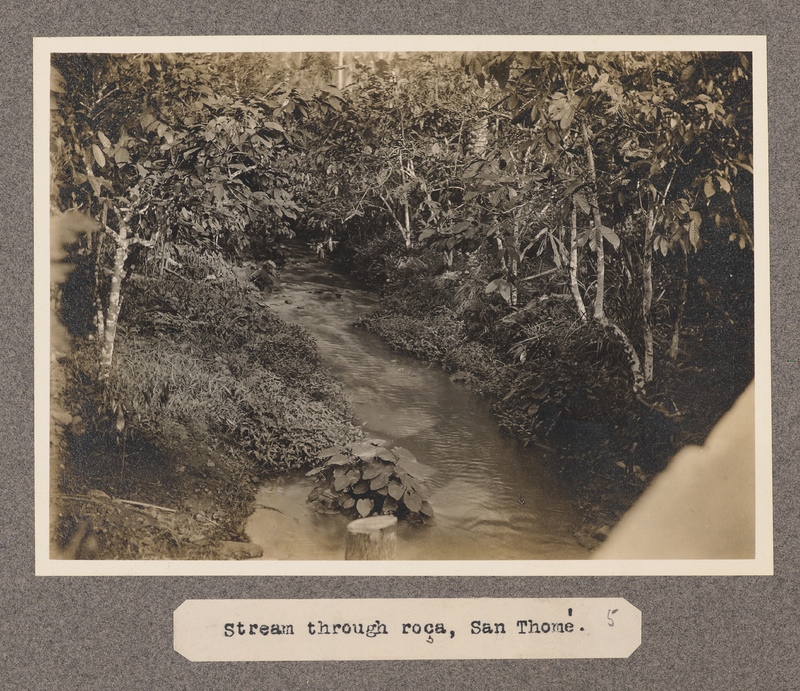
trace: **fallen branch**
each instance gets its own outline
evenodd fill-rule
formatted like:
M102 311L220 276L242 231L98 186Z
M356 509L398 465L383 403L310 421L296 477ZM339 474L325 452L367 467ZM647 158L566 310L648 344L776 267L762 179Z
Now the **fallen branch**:
M173 513L177 513L179 510L160 506L137 501L120 499L109 497L106 499L81 495L75 495L55 494L58 498L81 501L105 504L109 501L150 508Z
M520 282L534 280L541 277L557 271L557 268L554 268L529 276L520 279Z
M643 395L639 394L636 399L649 409L660 413L666 417L672 419L682 417L683 413L675 407L675 411L671 412L667 410L661 405L657 403L651 403L644 399Z
M153 508L159 510L173 513L177 513L178 510L170 508L159 506L137 501L120 499L116 498L112 498L112 501L118 502L135 506L139 506L149 508Z

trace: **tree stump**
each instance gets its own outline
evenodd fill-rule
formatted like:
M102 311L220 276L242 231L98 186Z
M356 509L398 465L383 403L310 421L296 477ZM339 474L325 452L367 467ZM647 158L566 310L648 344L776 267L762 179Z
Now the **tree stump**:
M345 560L390 560L395 558L397 541L397 516L383 515L354 520L347 527L347 531L345 555Z

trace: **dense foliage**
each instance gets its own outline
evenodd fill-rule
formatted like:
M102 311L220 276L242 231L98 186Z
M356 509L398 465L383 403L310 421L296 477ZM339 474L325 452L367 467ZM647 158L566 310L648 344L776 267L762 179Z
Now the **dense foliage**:
M434 511L429 501L429 493L419 475L415 473L416 459L408 450L402 447L387 448L385 440L367 439L361 442L343 447L331 447L320 452L317 458L326 461L306 474L316 477L317 485L309 495L309 501L314 502L324 511L343 511L355 517L364 518L373 515L395 515L399 518L429 524L433 522Z
M528 417L525 435L565 414L591 416L610 407L622 411L639 400L640 409L678 418L683 412L670 402L670 380L680 367L700 368L717 356L706 344L725 351L737 381L729 382L723 372L712 385L728 388L727 405L752 375L753 284L752 97L749 55L736 53L522 53L490 54L378 55L360 65L337 108L319 112L313 126L320 137L301 164L312 178L300 228L322 253L338 248L359 275L383 287L388 309L380 332L435 361L446 362L441 342L426 345L403 336L397 320L413 321L434 342L449 320L471 340L487 345L506 363L515 364L519 376L501 396ZM694 338L699 328L707 330L706 340Z
M95 391L82 415L118 438L134 433L156 438L219 437L265 469L307 466L323 446L344 444L318 472L322 489L314 499L359 515L389 511L424 520L432 515L412 474L404 474L398 451L351 447L336 387L321 378L313 344L303 333L274 319L247 287L271 288L293 237L315 248L321 257L342 258L350 272L382 289L383 311L362 321L396 346L433 361L492 398L502 425L529 442L578 420L635 428L622 443L608 442L607 460L633 472L636 446L663 446L662 456L710 425L753 377L753 130L750 56L742 53L353 53L125 55L67 54L52 57L51 205L54 216L79 213L89 220L70 250L76 269L61 290L62 317L79 341L76 378ZM691 434L678 435L678 423L694 417ZM601 454L594 441L586 455Z

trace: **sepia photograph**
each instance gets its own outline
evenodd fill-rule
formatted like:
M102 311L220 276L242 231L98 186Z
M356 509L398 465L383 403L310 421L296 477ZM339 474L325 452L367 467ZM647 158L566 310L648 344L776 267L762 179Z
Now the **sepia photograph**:
M36 422L36 572L43 575L236 574L530 575L745 574L772 573L766 71L765 42L752 37L337 37L242 39L38 39L35 44Z

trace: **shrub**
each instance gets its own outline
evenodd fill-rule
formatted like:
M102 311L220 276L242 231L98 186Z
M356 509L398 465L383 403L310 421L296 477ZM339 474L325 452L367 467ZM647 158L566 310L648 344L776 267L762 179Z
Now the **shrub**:
M324 464L308 472L307 476L316 476L317 484L309 495L308 502L315 502L322 511L341 511L354 517L367 517L371 515L395 515L400 519L429 524L433 523L434 511L429 502L428 490L413 469L416 459L410 452L402 447L387 448L383 440L369 439L346 447L331 447L318 454L319 460L325 460Z

